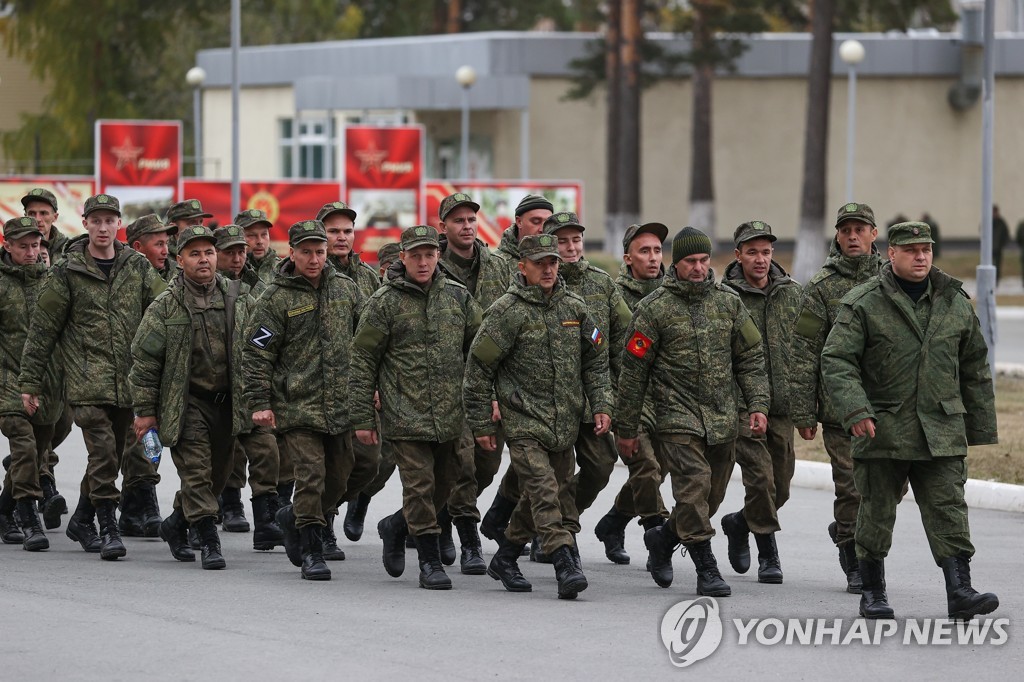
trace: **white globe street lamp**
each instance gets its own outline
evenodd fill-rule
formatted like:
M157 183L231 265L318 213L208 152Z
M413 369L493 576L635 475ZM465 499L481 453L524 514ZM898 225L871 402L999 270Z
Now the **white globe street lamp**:
M847 39L839 47L839 57L848 67L848 97L847 130L846 185L846 202L854 201L853 193L854 189L855 134L856 104L856 67L865 59L865 49L860 41L853 39Z
M469 179L469 127L470 123L469 90L476 82L477 74L474 68L468 65L463 65L456 70L455 77L462 90L461 142L460 148L461 174L462 179Z

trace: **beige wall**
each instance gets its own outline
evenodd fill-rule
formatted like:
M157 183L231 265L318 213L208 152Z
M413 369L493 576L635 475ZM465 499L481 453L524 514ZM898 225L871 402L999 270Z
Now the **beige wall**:
M25 62L7 55L7 47L0 42L0 101L4 102L0 109L0 132L12 131L21 127L21 113L40 113L43 108L43 100L50 88L31 75L29 65ZM6 161L0 149L0 162Z
M278 119L294 117L294 100L291 87L243 89L240 93L240 175L242 179L273 179L281 176L278 152L279 136ZM206 179L231 179L231 89L206 89L203 98L203 152Z

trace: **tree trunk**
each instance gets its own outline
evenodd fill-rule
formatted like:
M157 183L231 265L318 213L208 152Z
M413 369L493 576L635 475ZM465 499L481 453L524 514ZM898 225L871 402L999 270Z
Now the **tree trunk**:
M705 232L717 247L712 156L712 86L714 75L714 68L712 64L696 63L691 77L692 97L691 152L691 171L689 224ZM692 50L697 53L707 53L707 48L714 39L701 14L699 8L695 7L696 18L692 36L693 43Z
M641 23L643 8L642 0L623 0L621 12L622 24L620 59L620 131L618 135L618 179L619 201L616 221L610 225L611 230L606 236L606 250L620 257L623 251L621 242L625 229L631 224L638 222L640 211L641 172L640 127L641 94L640 79L642 61L640 53L643 36Z
M821 265L825 257L827 238L825 234L826 220L828 129L830 105L832 34L836 6L834 0L815 0L813 7L811 55L809 73L801 207L792 275L800 282L806 283Z
M457 33L461 32L462 8L462 0L449 0L448 5L448 9L445 32L451 34Z
M612 244L615 227L620 219L619 215L620 197L619 179L620 151L619 142L621 110L620 81L620 52L622 40L622 8L623 0L611 0L608 4L608 14L605 38L606 44L607 125L606 130L606 177L605 200L605 251L613 252Z

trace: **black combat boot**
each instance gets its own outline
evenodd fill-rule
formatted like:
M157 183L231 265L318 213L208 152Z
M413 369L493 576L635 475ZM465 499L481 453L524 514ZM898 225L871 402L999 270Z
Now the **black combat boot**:
M697 574L697 593L704 596L719 597L731 596L731 588L723 579L718 568L716 559L713 553L710 540L691 544L686 547L695 565Z
M155 483L147 483L138 487L136 497L142 519L142 525L144 537L151 538L159 537L159 530L162 519L160 512Z
M244 514L244 506L241 500L239 488L229 487L225 487L222 492L221 497L223 516L222 527L225 532L229 532L246 533L250 531L250 525Z
M281 509L292 504L292 497L294 490L294 481L278 483L277 487L277 491L279 499L278 508Z
M495 497L489 509L484 515L480 524L480 532L483 536L500 543L516 506L516 501L505 498L500 493L496 493Z
M644 528L645 532L653 528L658 528L665 524L666 519L660 516L652 516L640 520L640 525Z
M121 490L120 506L121 513L118 523L119 534L125 537L145 537L144 520L138 488L130 488L126 487Z
M371 498L363 493L359 493L355 500L350 500L347 504L346 512L343 523L343 531L345 535L350 541L355 542L360 540L364 530L364 526L365 518Z
M434 534L415 536L419 567L419 584L421 588L432 590L447 590L452 589L452 582L444 570L440 555L439 536Z
M190 525L187 529L187 538L188 546L193 550L197 551L201 549L201 539L198 530L195 526Z
M91 553L100 553L102 542L98 534L94 521L96 512L88 497L81 496L75 511L69 519L66 530L67 537L80 543L84 551Z
M254 523L253 542L254 549L260 551L272 550L275 546L284 546L284 534L274 517L278 496L272 492L251 499Z
M517 560L523 550L523 545L511 543L506 537L501 543L498 550L493 556L486 573L496 580L500 580L506 590L512 592L532 592L532 586L525 578L519 568Z
M290 504L277 511L276 516L277 523L283 534L283 540L287 556L293 565L297 567L302 567L301 541L294 514L293 508Z
M325 516L326 520L326 526L322 528L321 532L322 548L322 553L324 561L344 561L346 557L345 552L337 545L337 538L334 529L335 513L330 513Z
M558 585L558 599L575 599L578 593L584 591L588 586L587 580L583 573L577 565L570 546L563 545L550 555L554 566Z
M614 507L603 517L599 521L595 528L595 535L604 544L606 557L615 564L626 565L630 564L630 557L624 548L625 530L631 518L617 512Z
M104 500L97 506L97 514L100 528L101 540L100 554L101 559L111 561L116 560L126 555L126 548L121 539L116 512L116 503L112 500Z
M674 575L672 564L672 557L675 549L679 544L679 539L666 523L646 530L644 536L644 541L649 553L647 568L655 582L661 587L666 588L670 587L673 581Z
M552 557L543 551L542 544L539 536L534 536L534 537L530 545L530 552L529 557L531 562L539 563L552 564L553 562Z
M304 526L298 530L300 538L301 568L301 578L307 580L322 581L331 579L331 572L324 561L322 538L322 526L312 524Z
M470 575L484 575L487 571L487 565L482 556L482 547L475 520L466 516L453 521L460 537L461 551L460 567L463 574Z
M40 503L40 510L42 514L45 527L48 531L59 527L61 523L61 516L68 513L68 507L65 499L57 490L53 479L47 476L40 476L40 485L43 492L43 498Z
M15 503L9 486L0 491L0 539L5 544L20 544L24 542L25 537L14 518L15 514Z
M377 526L379 535L383 543L383 564L388 574L393 577L399 577L403 574L405 566L405 541L408 534L408 528L401 510L392 515L381 519Z
M160 524L159 535L169 546L172 556L177 560L183 562L195 562L195 555L188 543L188 525L180 509L176 509Z
M860 594L862 589L862 580L858 560L856 556L856 545L854 540L849 540L841 545L837 544L837 523L833 521L828 527L829 536L838 549L840 565L847 579L847 592L853 594Z
M945 579L947 597L948 615L950 619L963 620L970 620L976 615L981 615L993 612L999 605L998 597L992 593L979 593L972 587L970 571L969 557L956 556L943 559L940 563Z
M730 564L737 573L744 574L749 570L751 561L749 539L750 530L741 509L741 511L723 515L721 523L722 529L728 540L728 556Z
M887 599L883 560L859 559L859 574L862 580L862 588L859 609L860 615L868 619L892 619L896 616Z
M437 521L441 531L439 539L440 558L443 564L447 566L453 565L457 557L457 552L454 544L453 535L453 522L446 505L437 513Z
M755 534L754 535L756 545L758 549L758 583L780 584L784 581L774 533L766 534Z
M215 517L207 516L198 520L195 524L201 539L201 565L204 570L217 570L226 568L226 562L222 554L221 545L217 530Z
M17 502L18 515L24 536L23 547L26 551L40 551L49 549L49 542L40 525L35 500L24 498Z

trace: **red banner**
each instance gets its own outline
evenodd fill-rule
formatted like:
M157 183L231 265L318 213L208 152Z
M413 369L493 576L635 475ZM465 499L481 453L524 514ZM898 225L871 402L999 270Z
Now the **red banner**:
M403 228L423 223L423 130L420 126L382 128L357 126L345 128L344 145L346 201L358 214L356 228Z
M181 199L182 152L181 147L181 123L176 121L97 120L96 125L96 191L113 194L119 198L127 222L160 206L165 207Z
M10 219L24 215L24 208L20 200L33 188L44 188L50 191L56 196L58 205L57 227L67 236L76 236L84 232L82 221L82 212L85 200L94 193L94 179L90 176L11 176L0 178L0 224Z

